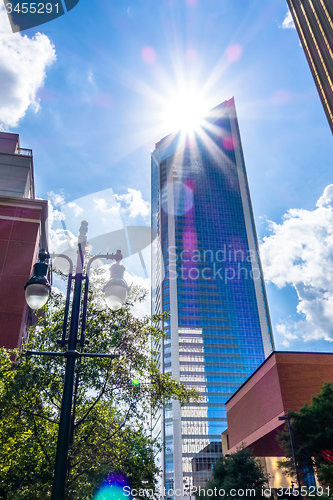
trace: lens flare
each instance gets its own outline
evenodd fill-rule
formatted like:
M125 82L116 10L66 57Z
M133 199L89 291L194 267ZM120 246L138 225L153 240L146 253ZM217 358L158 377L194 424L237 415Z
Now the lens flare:
M177 181L172 184L167 184L162 190L162 208L164 212L169 214L178 216L182 216L193 208L193 190L184 183L180 181ZM168 200L173 198L174 204L168 204Z
M198 5L199 1L200 0L186 0L186 4L190 7L196 7Z
M111 106L113 104L113 100L109 93L100 93L96 95L95 101L96 105L103 108L107 108Z
M192 48L188 48L185 52L185 58L188 63L194 63L197 61L198 55L197 51L196 50Z
M153 64L156 60L156 52L152 47L148 46L147 46L143 48L141 52L142 59L148 64Z
M234 136L229 135L222 139L223 147L228 150L230 150L228 151L234 150L237 145L236 140L232 137Z
M123 500L128 499L128 495L124 490L125 486L129 490L128 482L125 477L120 474L112 473L105 482L97 493L93 498L93 500Z
M282 105L286 104L292 100L292 96L291 92L285 89L281 89L274 92L271 99L273 103L278 105Z
M241 57L242 53L243 50L241 46L237 44L236 44L229 47L228 48L226 52L227 59L231 62L235 62L236 61Z

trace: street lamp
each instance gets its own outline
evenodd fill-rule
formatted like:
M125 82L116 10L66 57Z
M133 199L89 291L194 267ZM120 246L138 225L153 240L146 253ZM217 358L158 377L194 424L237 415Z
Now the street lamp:
M278 420L283 421L287 421L289 433L290 440L292 452L293 459L296 472L297 481L298 485L299 491L301 491L301 488L299 475L296 458L293 439L290 422L291 417L292 419L291 415L287 414L283 416L278 417Z
M81 317L81 336L79 343L82 348L85 344L85 333L88 301L89 273L90 267L94 260L102 258L117 261L111 267L111 278L104 288L106 304L114 311L119 310L126 299L129 288L123 277L125 269L120 263L122 259L121 251L117 250L116 254L96 255L88 261L85 274L83 274L85 261L85 251L87 240L86 236L88 228L88 221L82 221L80 228L78 242L77 263L74 277L73 273L73 262L67 255L61 254L51 256L65 258L69 264L69 273L63 325L62 337L59 342L61 347L68 346L66 352L51 352L27 351L27 355L61 356L66 358L65 378L60 412L60 416L52 495L52 500L63 500L64 496L67 468L67 461L70 435L75 365L77 358L86 357L93 358L97 357L114 359L114 354L82 353L77 350L79 325ZM44 248L39 253L39 260L34 266L33 275L25 286L26 301L32 309L39 309L45 305L51 291L51 287L47 279L48 263L50 256ZM74 287L69 334L67 339L67 327L70 302L71 285L74 278ZM83 300L82 296L83 282L85 282Z
M43 248L39 251L39 261L34 265L33 272L32 276L24 287L26 300L30 308L34 309L38 309L44 306L48 299L51 289L51 287L46 277L48 269L48 265L46 262L50 257L48 252Z
M118 262L117 262L111 266L110 270L111 278L108 282L103 289L105 296L105 300L107 304L111 309L115 311L121 308L122 305L126 299L128 289L127 284L123 277L124 275L125 267Z

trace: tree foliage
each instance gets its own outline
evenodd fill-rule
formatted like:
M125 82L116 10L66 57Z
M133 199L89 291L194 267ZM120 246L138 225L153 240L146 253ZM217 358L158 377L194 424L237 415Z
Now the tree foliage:
M291 423L291 428L293 437L296 459L299 466L313 466L318 474L318 479L326 486L333 488L333 383L326 383L317 396L312 398L311 404L306 404L297 412L288 412L292 418ZM280 466L290 475L294 475L295 471L292 456L289 433L287 427L279 434L278 439L286 454L286 459L279 462Z
M141 289L134 289L124 307L115 313L106 308L101 310L97 290L93 286L89 294L86 334L89 344L84 348L85 352L114 354L116 358L80 358L76 365L73 413L66 490L66 499L90 499L110 473L114 472L126 475L129 482L134 488L153 488L158 470L154 463L156 444L149 434L150 415L173 398L180 400L181 404L187 403L196 393L160 371L156 353L150 346L159 342L164 335L160 327L161 316L137 318L130 312L134 301L143 301L144 293ZM44 500L49 498L52 482L65 364L64 358L43 356L25 356L23 351L8 351L1 349L0 357L0 499ZM60 351L56 341L61 337L64 306L64 299L61 293L52 293L43 316L31 331L27 349L42 351ZM137 378L141 383L134 387L131 381Z
M246 497L251 497L255 498L262 497L261 489L266 486L269 478L263 469L261 464L252 456L250 451L244 448L237 451L237 452L225 457L221 457L214 465L212 473L212 477L205 485L202 489L197 492L196 498L207 500L210 498L225 500L226 496L237 500L243 499ZM208 490L212 490L214 493L212 496Z

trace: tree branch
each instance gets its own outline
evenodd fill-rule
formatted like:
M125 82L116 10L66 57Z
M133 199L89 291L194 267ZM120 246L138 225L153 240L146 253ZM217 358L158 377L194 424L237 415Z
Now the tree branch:
M34 429L35 438L36 438L38 442L40 447L44 454L50 466L52 467L52 464L49 456L47 452L44 448L44 447L41 442L40 438L37 431L37 426L35 420L36 419L33 419Z
M57 424L58 424L57 420L54 420L47 417L43 415L36 413L33 411L29 409L22 407L21 407L18 405L14 405L14 408L16 408L24 413L31 415L35 417L41 418L50 422L50 423Z
M82 423L93 409L97 404L105 393L106 389L106 387L109 377L109 372L107 372L104 384L100 393L94 402L87 411L81 419L76 423L74 423L74 431Z

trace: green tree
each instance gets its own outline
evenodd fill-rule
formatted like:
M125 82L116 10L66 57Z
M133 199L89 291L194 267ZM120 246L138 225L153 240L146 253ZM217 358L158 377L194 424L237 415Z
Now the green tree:
M214 498L223 500L227 497L238 500L250 497L257 498L262 496L261 489L266 486L269 478L258 461L252 456L250 451L244 448L237 451L237 452L225 457L221 457L214 465L212 472L212 477L205 485L202 489L197 492L196 498L206 500ZM209 490L213 490L213 496L211 493Z
M312 398L311 404L306 404L297 412L288 412L292 418L291 423L291 427L297 463L306 466L313 466L318 474L318 479L326 486L333 488L333 383L326 383L322 388L320 393L316 396ZM294 462L293 464L289 433L287 428L278 435L279 442L285 451L286 459L280 461L279 464L289 475L295 475Z
M164 334L160 327L162 316L135 318L131 312L132 303L144 300L144 290L134 289L124 307L115 313L105 308L101 310L97 289L92 286L89 296L86 336L90 343L85 348L85 352L112 353L116 358L79 358L76 367L75 391L66 491L66 499L91 499L97 489L111 472L125 474L131 486L137 488L153 488L158 470L154 463L154 456L157 445L149 434L150 415L173 398L180 400L181 404L187 403L197 394L167 375L161 374L158 362L158 353L150 345L158 345ZM0 352L0 498L10 500L44 500L49 498L52 482L65 363L63 358L42 356L25 356L24 352L2 350ZM31 331L27 349L43 351L60 351L56 341L61 337L64 305L64 299L61 293L52 293L43 316Z

